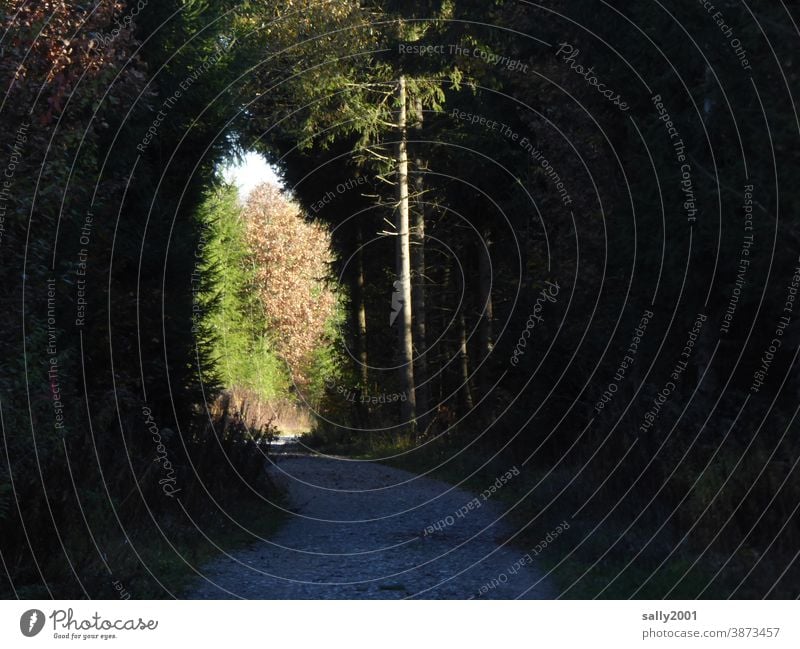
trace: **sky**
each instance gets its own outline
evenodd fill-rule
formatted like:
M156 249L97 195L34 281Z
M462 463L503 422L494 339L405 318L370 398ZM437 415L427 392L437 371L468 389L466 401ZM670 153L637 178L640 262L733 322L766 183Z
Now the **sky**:
M229 166L223 170L223 175L226 181L235 184L239 191L239 196L242 201L246 200L248 194L260 183L267 182L280 186L282 185L273 167L268 164L263 157L254 152L248 152L240 163Z

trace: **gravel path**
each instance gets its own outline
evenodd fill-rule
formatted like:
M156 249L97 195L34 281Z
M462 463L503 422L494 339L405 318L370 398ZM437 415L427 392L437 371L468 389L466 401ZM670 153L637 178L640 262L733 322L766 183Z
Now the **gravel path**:
M516 598L542 577L535 563L512 570L526 553L515 548L501 546L502 522L495 522L502 511L497 503L441 482L373 463L311 457L281 458L269 471L272 478L287 490L293 515L270 541L216 559L203 568L204 579L199 579L186 595L190 599L391 599L415 597L423 599ZM522 597L545 598L551 596L547 581L543 581ZM461 517L455 515L459 510L467 512Z

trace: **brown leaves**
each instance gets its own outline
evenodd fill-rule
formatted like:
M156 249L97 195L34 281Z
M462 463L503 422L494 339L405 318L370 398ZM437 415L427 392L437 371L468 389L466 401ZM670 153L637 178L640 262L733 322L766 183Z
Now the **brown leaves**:
M298 205L288 200L277 187L264 183L252 192L244 210L248 243L257 265L257 288L279 353L287 363L296 382L301 385L307 381L306 371L313 352L325 338L325 325L334 312L335 297L328 283L332 258L330 250L330 235L323 226L306 221Z

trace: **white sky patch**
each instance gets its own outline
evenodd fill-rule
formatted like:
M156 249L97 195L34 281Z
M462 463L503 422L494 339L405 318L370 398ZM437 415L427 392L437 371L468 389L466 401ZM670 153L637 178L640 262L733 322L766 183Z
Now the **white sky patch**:
M225 181L236 185L239 192L240 200L245 201L252 190L258 185L265 182L281 187L283 186L273 167L269 165L262 156L254 152L248 152L239 163L230 164L222 170Z

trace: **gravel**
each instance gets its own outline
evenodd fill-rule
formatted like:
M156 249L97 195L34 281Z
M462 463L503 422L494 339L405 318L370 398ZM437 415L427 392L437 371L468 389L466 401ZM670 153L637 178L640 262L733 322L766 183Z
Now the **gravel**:
M269 540L231 554L224 554L202 568L202 575L185 594L188 599L397 599L406 598L435 599L539 599L552 597L552 590L534 561L526 564L524 550L502 545L505 530L500 503L438 481L370 462L308 456L281 458L269 469L270 477L287 491L291 515L278 532Z

